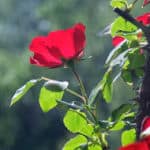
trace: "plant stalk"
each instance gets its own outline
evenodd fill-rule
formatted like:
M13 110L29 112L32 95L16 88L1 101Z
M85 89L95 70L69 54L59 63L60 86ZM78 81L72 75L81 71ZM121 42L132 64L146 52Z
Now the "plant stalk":
M74 66L71 67L71 68L74 75L78 82L80 87L81 93L84 99L84 103L87 104L88 100L88 98L86 92L85 87L82 80L81 79L79 75L76 71Z

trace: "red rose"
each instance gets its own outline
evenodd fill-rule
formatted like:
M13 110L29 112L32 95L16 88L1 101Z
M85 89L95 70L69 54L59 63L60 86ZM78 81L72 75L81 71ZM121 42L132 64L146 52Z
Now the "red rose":
M115 36L114 38L113 36L112 42L113 46L117 47L115 46L117 46L125 40L124 37L119 36Z
M132 144L130 144L126 146L119 148L119 150L150 150L150 144L149 146L150 137L148 137L140 141L136 142Z
M86 42L85 31L85 27L83 24L79 23L77 24L76 24L72 27L65 30L61 30L53 31L48 34L48 36L38 36L34 38L33 39L29 47L30 51L31 51L34 53L33 57L30 57L30 63L39 66L54 68L58 67L63 66L65 61L68 61L74 59L78 59L82 57L83 55L83 50L85 47Z
M146 13L140 16L136 17L136 20L140 22L144 25L150 25L150 12L149 12L147 13ZM117 47L115 46L118 46L123 40L124 42L124 38L120 36L116 36L114 37L113 38L112 42L113 46ZM139 38L142 38L140 37L142 36L138 35Z
M143 120L141 125L140 138L142 138L141 140L136 142L123 147L119 148L119 150L150 150L150 117L148 116L146 116Z
M150 25L150 12L149 12L147 13L146 13L140 16L136 17L136 20L140 22L144 25Z
M143 7L149 4L150 2L150 0L144 0L142 7L143 5Z

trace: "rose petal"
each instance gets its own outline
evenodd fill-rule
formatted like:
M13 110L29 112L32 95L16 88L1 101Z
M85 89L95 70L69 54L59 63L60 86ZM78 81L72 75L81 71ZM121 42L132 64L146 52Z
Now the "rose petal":
M132 144L130 144L126 146L119 148L119 150L149 150L149 148L146 142L144 141L141 142L141 141L137 142L136 142Z
M145 137L143 140L146 141L147 144L150 150L150 136Z
M57 62L51 61L43 56L39 54L35 53L33 57L30 57L30 63L33 64L43 67L46 67L55 68L59 66L62 66L64 64L61 62Z
M48 36L49 42L49 47L53 46L58 48L60 53L61 53L63 59L68 60L75 58L84 48L85 46L85 35L84 33L85 29L84 25L78 24L76 24L76 25L72 27L65 30L61 30L50 32Z
M76 24L78 25L74 26L74 32L73 36L74 40L74 46L76 51L76 55L78 58L81 58L81 56L83 56L83 50L85 48L86 42L86 38L84 33L85 29L85 26L82 24ZM82 53L82 55L78 56L80 57L77 56Z
M149 126L150 128L150 117L148 116L147 116L143 119L141 127L141 132L142 132L148 128Z
M149 12L147 13L146 13L140 16L136 17L136 21L137 20L142 23L144 24L142 25L150 25L150 12Z
M115 45L115 47L119 45L119 44L125 40L123 37L119 36L115 36L114 38L113 36L112 43L114 47Z
M40 36L35 38L34 38L31 43L29 47L30 51L34 52L34 56L30 58L30 62L31 64L35 64L39 66L43 66L52 67L52 68L59 64L62 65L62 62L60 57L56 48L54 48L54 47L50 49L48 46L48 42L46 37L42 37ZM55 52L55 56L54 54Z

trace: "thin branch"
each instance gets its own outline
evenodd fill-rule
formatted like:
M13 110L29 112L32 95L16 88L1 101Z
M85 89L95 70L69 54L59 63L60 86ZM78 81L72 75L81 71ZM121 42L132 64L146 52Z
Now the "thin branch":
M83 100L84 104L85 102L85 98L76 92L68 88L64 90L68 91L67 92Z
M81 92L83 97L84 97L85 101L84 99L85 103L87 103L87 99L88 99L84 85L80 77L76 71L74 67L71 68L73 73L75 77L79 83Z

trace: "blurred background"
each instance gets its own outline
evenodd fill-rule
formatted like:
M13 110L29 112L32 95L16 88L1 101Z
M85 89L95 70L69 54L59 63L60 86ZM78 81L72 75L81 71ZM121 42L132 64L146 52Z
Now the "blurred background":
M84 80L88 93L91 89L101 79L105 70L104 65L105 59L112 48L110 36L97 37L97 33L103 30L106 26L110 24L116 16L113 12L109 4L110 0L31 0L0 0L0 80L0 126L0 150L61 150L63 145L72 135L67 131L62 122L65 111L63 108L57 108L45 114L40 109L38 103L38 98L40 87L40 85L32 88L23 99L14 106L10 108L9 107L10 100L16 89L23 85L27 81L34 78L38 78L44 76L58 80L68 80L72 89L78 90L77 84L70 71L63 68L55 69L39 68L29 64L29 56L31 55L28 49L28 46L32 38L37 35L45 35L51 30L67 28L78 22L83 22L86 26L87 43L86 52L86 57L93 56L93 58L89 60L81 62L78 66L78 70ZM108 106L102 100L101 95L98 96L98 102L100 119L107 119L111 111L122 103L129 100L132 96L132 90L119 79L114 86L113 101ZM120 134L113 133L109 139L111 142L111 149L116 149L120 144ZM141 14L141 12L146 12L149 8L139 9L141 5L139 2L133 14L136 16ZM66 94L64 99L70 100L75 100L75 98Z

